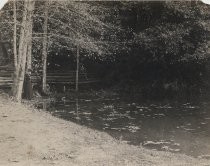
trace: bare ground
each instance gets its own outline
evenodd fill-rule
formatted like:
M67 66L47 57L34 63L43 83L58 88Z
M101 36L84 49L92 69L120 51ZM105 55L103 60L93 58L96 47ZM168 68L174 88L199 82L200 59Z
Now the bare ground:
M11 166L46 166L50 165L63 166L205 166L210 166L210 160L198 159L190 157L185 155L154 151L145 149L141 147L136 147L114 139L110 136L108 134L91 129L53 117L51 115L23 105L12 102L6 95L0 95L0 166Z

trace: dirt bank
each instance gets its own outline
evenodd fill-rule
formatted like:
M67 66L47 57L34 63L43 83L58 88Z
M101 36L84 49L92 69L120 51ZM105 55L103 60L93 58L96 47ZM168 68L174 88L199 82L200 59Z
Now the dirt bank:
M46 113L10 101L6 96L0 95L0 165L5 166L9 165L28 166L34 166L32 165L41 166L55 165L62 166L109 166L155 166L199 166L201 165L210 166L210 161L201 159L197 159L182 155L165 152L160 152L148 150L141 147L137 147L115 140L107 134L83 127L76 124L53 117Z

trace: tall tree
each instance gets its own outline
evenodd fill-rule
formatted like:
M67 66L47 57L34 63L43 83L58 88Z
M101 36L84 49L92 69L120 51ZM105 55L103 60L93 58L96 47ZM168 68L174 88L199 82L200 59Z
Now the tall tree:
M25 75L27 58L27 54L28 44L29 44L31 39L30 38L31 35L30 35L32 28L31 30L30 26L32 23L32 16L34 8L35 1L29 0L25 0L24 3L24 9L22 19L22 24L21 29L19 42L17 67L15 70L15 77L14 84L15 82L14 89L14 93L15 99L19 102L20 102L22 98L23 84Z
M14 55L14 66L16 71L17 67L17 18L16 5L16 1L13 1L13 11L14 25L13 41L13 47L14 51L13 49Z
M45 94L47 90L47 58L48 50L47 46L48 38L48 16L49 4L48 0L46 0L45 4L44 13L44 24L43 29L44 34L43 41L42 56L42 66L43 64L42 73L43 71L42 80L42 89Z
M79 44L77 47L77 51L76 60L77 58L76 63L77 61L76 70L76 82L75 89L77 93L78 91L79 77L79 53L80 55L79 50Z

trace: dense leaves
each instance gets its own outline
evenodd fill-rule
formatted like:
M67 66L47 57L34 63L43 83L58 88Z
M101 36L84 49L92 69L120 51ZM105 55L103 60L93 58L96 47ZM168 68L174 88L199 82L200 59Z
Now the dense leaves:
M106 71L106 67L104 71L107 75L107 79L110 84L110 78L116 83L120 82L124 90L127 89L139 87L141 92L147 94L164 95L163 91L172 92L179 92L194 93L192 92L200 93L202 88L205 75L206 67L209 57L207 50L208 46L207 41L206 21L208 18L208 7L200 3L188 2L170 2L166 3L162 2L147 2L143 3L133 2L124 4L124 9L121 9L121 14L124 16L121 21L123 27L128 29L130 33L125 46L126 50L120 49L118 53L113 55L114 61L107 60L106 64L110 70Z
M96 71L101 75L105 76L107 83L113 85L120 83L121 86L127 85L142 87L141 90L149 93L154 90L157 94L157 88L161 91L170 89L174 91L186 89L190 91L193 89L199 90L202 85L202 81L205 75L206 64L208 61L209 55L207 51L208 47L207 43L208 39L206 28L206 23L209 18L209 7L199 2L194 1L166 2L94 2L85 1L83 2L67 1L53 1L49 4L48 37L48 41L49 67L60 69L73 69L75 65L75 58L76 46L79 45L81 49L81 65L88 70ZM34 17L33 44L34 68L39 70L41 62L41 55L43 35L44 9L44 2L36 3ZM0 26L4 38L11 40L12 32L12 23L4 21L7 20L12 20L12 13L10 3L4 9L4 13L1 18ZM22 3L18 1L18 21L21 21Z

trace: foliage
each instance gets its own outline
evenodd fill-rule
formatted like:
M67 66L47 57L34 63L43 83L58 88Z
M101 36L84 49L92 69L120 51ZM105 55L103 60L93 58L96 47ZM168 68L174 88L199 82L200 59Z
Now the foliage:
M209 58L207 51L207 32L204 24L208 18L207 6L199 3L195 5L190 2L148 2L142 3L134 2L125 3L123 14L127 15L127 19L122 19L122 23L127 22L123 24L125 29L131 29L129 36L133 36L126 45L126 52L122 48L118 53L113 55L114 62L108 59L104 64L110 67L105 67L103 74L107 75L107 82L110 82L110 78L115 83L125 84L127 87L131 86L136 88L136 86L140 87L140 91L143 91L148 94L160 94L164 91L198 91L202 86L202 82L205 72L206 63ZM106 73L107 68L110 68Z
M48 49L49 59L53 59L53 56L60 56L60 60L64 56L72 62L73 67L73 58L76 52L76 46L80 45L81 51L82 64L89 70L94 70L101 74L105 75L109 83L119 83L120 81L133 86L139 85L147 88L144 89L163 89L170 86L174 89L196 88L200 86L205 72L205 65L208 59L207 48L207 41L206 20L209 19L209 6L196 2L190 1L180 2L99 2L85 1L81 2L69 1L51 1L48 7L49 11L48 32ZM43 33L44 11L44 2L38 2L36 5L34 16L33 41L34 69L39 70L41 64ZM11 3L7 4L1 17L0 28L4 38L12 39L12 18ZM22 2L18 2L18 35L20 32L20 24L23 7ZM55 62L49 60L49 64ZM11 20L6 22L5 20Z

